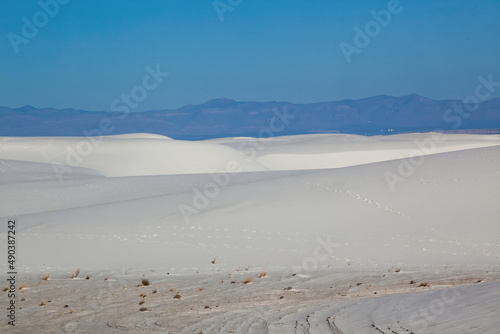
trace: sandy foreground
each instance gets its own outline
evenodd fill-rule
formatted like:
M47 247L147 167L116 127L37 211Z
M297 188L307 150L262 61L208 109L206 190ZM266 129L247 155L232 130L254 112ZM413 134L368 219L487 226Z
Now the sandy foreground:
M2 333L409 333L496 333L500 325L500 205L500 135L445 135L430 133L368 137L338 134L279 137L270 139L228 138L189 143L155 135L140 134L90 138L0 138L0 229L2 297ZM15 297L10 296L8 245L8 221L15 221ZM15 300L16 327L8 324L9 304Z

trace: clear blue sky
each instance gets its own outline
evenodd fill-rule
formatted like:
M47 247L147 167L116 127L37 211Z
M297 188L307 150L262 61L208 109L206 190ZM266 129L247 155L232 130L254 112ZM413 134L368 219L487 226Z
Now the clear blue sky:
M363 28L374 19L369 12L387 9L389 1L319 0L220 0L227 4L233 2L232 11L225 11L222 22L211 0L72 0L59 7L58 13L46 20L37 1L19 0L0 0L0 106L16 107L28 104L36 107L77 108L89 110L110 110L111 102L140 84L147 73L146 66L157 67L170 74L157 88L149 91L146 99L139 102L134 111L174 108L190 103L197 104L218 97L226 97L241 101L285 101L305 103L352 98L359 98L383 94L398 96L414 93L437 99L462 98L474 93L478 76L491 74L500 82L500 0L400 0L400 13L391 15L391 21L347 62L339 46L342 41L354 46L355 26ZM18 44L16 54L8 33L23 37L23 16L32 24L35 18L40 26L38 34ZM493 97L500 97L499 87ZM47 3L57 0L41 0Z

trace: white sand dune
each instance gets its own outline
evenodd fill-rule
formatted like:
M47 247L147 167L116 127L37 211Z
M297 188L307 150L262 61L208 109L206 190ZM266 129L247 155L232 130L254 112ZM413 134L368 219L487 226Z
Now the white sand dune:
M435 299L433 294L413 294L427 290L408 283L412 280L432 282L431 289L484 280L494 282L500 279L500 224L500 136L414 134L377 137L342 135L306 135L268 139L228 138L199 142L185 142L145 134L103 137L74 168L66 158L89 138L0 138L0 216L17 220L20 255L18 267L32 287L23 293L27 301L18 314L25 322L17 333L29 332L37 322L45 324L41 332L76 332L90 329L95 332L197 332L274 333L296 331L347 333L377 333L372 324L387 332L421 331L419 325L408 320L414 311ZM438 321L427 321L425 332L441 331L447 323L450 332L460 332L476 323L462 316L468 310L485 321L482 333L493 333L497 322L491 300L498 285L479 285L462 294L470 305L485 305L467 309L464 303L447 307L448 316ZM134 287L143 275L151 278L160 293L151 297L147 312L139 312L139 301L129 304L144 288ZM78 267L100 281L68 280L65 275ZM39 274L48 271L57 279L37 285ZM35 298L52 298L54 303L41 310ZM75 314L62 310L64 303L73 305L83 298ZM388 184L387 172L401 177L396 186ZM181 291L187 300L173 300L172 289ZM360 322L359 328L349 319L368 318L373 322ZM257 278L261 270L273 274L268 278ZM5 245L6 229L3 223L0 240ZM249 285L241 283L250 275L255 281ZM294 288L281 300L287 285ZM238 173L229 173L238 165ZM76 293L66 297L68 289ZM396 298L397 293L411 293ZM385 311L400 308L402 312ZM0 270L7 272L4 262ZM352 280L360 280L361 288Z

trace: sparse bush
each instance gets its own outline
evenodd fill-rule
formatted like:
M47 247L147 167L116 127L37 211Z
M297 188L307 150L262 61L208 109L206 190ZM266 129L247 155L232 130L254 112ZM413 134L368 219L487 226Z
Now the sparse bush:
M104 280L107 281L110 279L107 277L105 277Z
M139 302L139 305L143 305L145 302L146 301L142 300Z
M46 305L45 301L42 300L40 304L40 306L42 306Z
M152 294L156 294L157 292L156 288L155 290L152 291Z
M140 310L141 312L148 311L148 308L144 307L141 307Z
M203 291L204 289L205 288L201 287L200 286L199 291Z
M289 286L290 287L288 287L283 290L292 290L293 288Z
M173 292L176 290L174 288L169 288L171 289L168 291Z
M143 278L141 282L142 284L142 286L149 286L150 284L149 280L145 278Z
M182 299L181 295L180 294L176 294L173 298L176 299Z
M253 282L253 278L251 277L249 277L245 279L246 280L242 282L245 284L249 284Z
M49 280L50 276L50 275L51 274L47 273L42 276L42 280L46 280L45 281Z
M90 278L90 276L86 276L86 280L89 280Z
M413 279L412 281L411 279L410 284L415 284L416 283Z
M10 289L7 287L5 288L1 291L6 292Z
M262 278L267 277L267 272L262 272L259 274L259 278Z
M423 282L418 285L420 287L430 287L430 284L426 282Z
M18 289L21 290L27 289L29 286L27 284L23 284L21 285L20 285Z
M72 277L72 279L77 278L80 273L80 269L76 269L72 275L71 279Z

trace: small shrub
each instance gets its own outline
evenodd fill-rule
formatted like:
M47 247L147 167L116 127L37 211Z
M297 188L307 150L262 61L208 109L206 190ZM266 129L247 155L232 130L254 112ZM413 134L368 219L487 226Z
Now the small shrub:
M242 282L245 284L249 284L253 282L253 278L249 277L245 279L246 280Z
M5 292L9 290L9 288L7 287L5 288L1 291Z
M181 295L180 294L176 294L173 298L176 299L182 299Z
M283 290L292 290L293 288L289 286L290 287L288 287Z
M200 290L198 291L203 291L205 289L202 287L198 289Z
M46 305L45 301L42 300L40 304L40 306L42 306Z
M139 305L143 305L145 302L146 301L142 300L139 302Z
M105 277L104 280L107 281L110 279L107 277Z
M42 276L42 280L46 280L45 281L49 280L50 276L50 275L51 274L47 273Z
M142 286L149 286L150 284L149 280L145 278L143 278L141 282L142 284Z
M155 290L152 291L152 294L156 294L157 292L156 288Z
M27 284L23 284L21 285L20 285L18 289L21 290L27 289L29 286Z
M149 311L149 309L145 307L141 307L140 310L141 312L148 311Z
M86 280L89 280L90 278L90 276L86 276Z
M411 279L410 284L415 284L416 283L413 279L412 281Z
M172 288L171 287L169 291L172 292L174 292L176 290Z
M267 277L267 272L262 272L259 274L259 278L262 278Z
M80 273L80 269L76 269L73 274L71 278L73 279L78 277L79 273Z
M419 284L419 287L430 287L430 284L426 282L423 282Z

